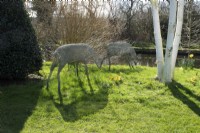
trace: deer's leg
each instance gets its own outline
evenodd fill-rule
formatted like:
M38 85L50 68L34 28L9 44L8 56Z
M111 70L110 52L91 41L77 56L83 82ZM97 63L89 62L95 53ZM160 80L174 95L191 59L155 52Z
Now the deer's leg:
M130 69L133 68L134 64L134 62L131 57L131 56L130 54L127 58L129 66L130 66Z
M61 104L63 104L62 93L61 95L60 84L60 73L64 66L64 64L59 64L57 75L58 85L58 92L60 103Z
M129 56L127 61L129 65L130 69L133 68L132 62L130 58Z
M49 81L51 76L54 69L57 65L58 64L54 61L51 66L49 75L47 81L47 86L46 87L48 91L49 85Z
M132 67L131 62L129 61L128 60L128 64L131 70Z
M88 82L90 89L90 90L93 94L93 89L91 84L90 81L88 70L87 64L85 64L85 73L87 77Z
M105 56L101 61L100 65L102 68L103 63L106 58Z
M89 82L90 79L89 78L88 68L86 63L85 65L85 73Z
M135 65L135 63L134 62L130 62L131 68L133 69Z
M78 73L78 63L75 63L76 74L77 78L79 76Z
M132 64L132 68L134 68L137 64L133 59Z

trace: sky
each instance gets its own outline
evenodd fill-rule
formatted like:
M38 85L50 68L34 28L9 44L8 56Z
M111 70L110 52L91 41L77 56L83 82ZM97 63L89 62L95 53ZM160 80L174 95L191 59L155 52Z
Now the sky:
M97 0L99 5L101 5L98 8L98 12L99 12L104 15L107 16L110 11L110 8L108 2L103 2L103 1L103 0L98 0ZM34 1L32 0L28 0L30 1L26 1L25 4L27 10L31 18L32 17L36 17L36 12L32 10L31 9L32 6L31 1ZM111 4L113 1L116 2L117 5L122 4L120 5L127 4L127 2L129 2L128 4L130 4L129 0L110 0ZM88 4L88 0L77 0L79 5L83 4L82 3L83 1L85 6L86 5ZM67 0L55 0L57 1L57 5L60 5L61 3L64 4L67 2ZM143 2L143 4L148 4L151 3L147 1L149 0L142 0L139 2ZM68 4L69 3L70 3L74 0L68 0ZM200 0L193 0L196 2L198 2L196 1L200 2ZM107 1L109 0L104 0L104 1ZM95 2L95 0L92 1ZM164 1L162 0L161 0L162 2Z
M103 2L103 0L102 0L98 0L98 4L99 6L97 11L103 15L108 16L108 14L110 11L110 7L108 3L109 2ZM31 0L25 2L25 6L31 18L32 17L36 17L36 12L32 10L31 11L32 3L31 5ZM126 4L130 4L129 0L125 1L127 0L110 0L111 3L114 2L113 4L115 4L115 6L121 4L121 5ZM88 2L87 0L77 0L79 5L84 4L82 3L83 1L85 6L86 4L87 6ZM67 1L67 0L57 0L57 5L62 4L60 3L65 4ZM68 0L68 4L69 3L73 2L70 0ZM145 0L140 1L146 3ZM92 1L95 2L95 0ZM104 0L104 1L108 1L106 0Z

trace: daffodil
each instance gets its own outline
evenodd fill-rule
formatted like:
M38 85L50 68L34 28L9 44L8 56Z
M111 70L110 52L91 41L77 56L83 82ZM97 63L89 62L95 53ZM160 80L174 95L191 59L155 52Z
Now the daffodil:
M189 57L189 58L193 58L194 56L194 54L190 54Z
M121 80L121 76L116 76L116 81L120 81Z

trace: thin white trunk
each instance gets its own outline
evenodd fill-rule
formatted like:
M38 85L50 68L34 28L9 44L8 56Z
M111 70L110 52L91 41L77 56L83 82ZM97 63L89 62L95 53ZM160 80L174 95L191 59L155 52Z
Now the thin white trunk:
M179 0L178 2L177 17L177 22L175 36L173 43L172 56L172 66L171 64L172 77L172 79L174 75L174 71L177 57L178 51L179 46L181 38L182 27L183 21L184 5L184 0Z
M164 76L163 80L165 80L162 82L168 83L172 81L171 77L173 76L171 76L172 72L171 70L172 58L172 53L174 37L176 28L176 19L177 15L176 17L177 9L177 1L175 0L170 0L170 4L169 19L168 28L167 41L165 55L165 59L164 72Z
M158 1L156 0L151 0L151 6L153 18L154 34L155 41L156 47L156 54L157 70L157 76L158 80L160 80L161 82L163 75L163 65L164 67L163 51L162 40L160 26L159 11L158 5Z

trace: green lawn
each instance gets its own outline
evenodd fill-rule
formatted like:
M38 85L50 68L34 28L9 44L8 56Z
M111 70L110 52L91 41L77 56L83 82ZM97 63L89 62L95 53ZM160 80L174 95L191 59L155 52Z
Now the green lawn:
M180 68L176 68L175 80L173 84L165 85L153 79L156 73L156 68L138 66L130 70L128 66L112 66L110 73L107 66L103 66L103 70L98 70L96 66L90 64L89 69L91 87L88 83L84 71L84 67L81 67L79 74L79 78L76 77L73 66L69 71L66 66L61 75L61 87L64 104L60 106L57 91L56 71L54 72L50 82L50 87L48 92L45 86L46 81L33 79L25 82L15 82L9 85L4 84L0 86L0 132L5 133L15 133L19 132L26 133L64 133L86 133L91 132L110 133L136 133L140 132L151 133L173 132L186 133L200 132L200 69L184 70ZM49 71L50 63L45 63L45 64L41 73L47 78Z

